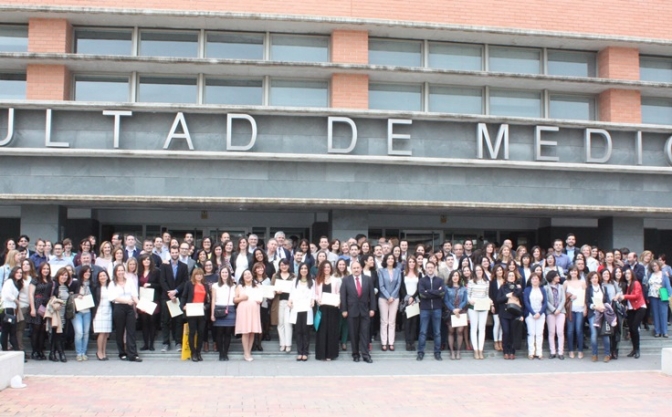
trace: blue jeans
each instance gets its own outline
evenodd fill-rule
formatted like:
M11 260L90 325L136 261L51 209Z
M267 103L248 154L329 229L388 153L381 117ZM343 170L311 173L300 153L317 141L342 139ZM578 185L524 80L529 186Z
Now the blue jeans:
M584 317L582 312L571 312L572 321L567 320L567 336L568 346L567 350L570 352L576 351L583 352L583 331ZM576 350L574 347L574 342L576 336Z
M75 349L77 355L85 355L88 343L90 327L91 323L91 311L82 313L78 312L72 320L72 322L75 334Z
M442 309L434 309L432 310L420 310L420 330L418 348L418 353L424 353L425 349L426 339L429 322L431 319L434 341L434 353L440 353L441 337Z
M589 323L591 338L591 345L592 355L597 356L598 354L598 346L597 341L600 328L594 326L595 320L595 315L589 318ZM609 355L611 353L610 346L610 338L607 334L607 336L602 336L603 346L605 355Z
M661 299L654 297L649 297L650 307L651 313L653 317L654 327L654 333L661 335L668 334L667 320L668 318L668 302L659 301Z

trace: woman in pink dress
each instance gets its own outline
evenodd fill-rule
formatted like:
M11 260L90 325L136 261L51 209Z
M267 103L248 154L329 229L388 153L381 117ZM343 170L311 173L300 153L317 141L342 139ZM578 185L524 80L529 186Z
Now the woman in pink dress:
M237 305L236 310L236 314L235 335L241 334L244 354L244 359L249 362L253 360L251 354L251 350L255 334L262 333L260 315L260 311L261 297L254 297L255 293L262 290L257 288L251 271L247 269L242 272L241 282L236 289L236 294L233 302Z

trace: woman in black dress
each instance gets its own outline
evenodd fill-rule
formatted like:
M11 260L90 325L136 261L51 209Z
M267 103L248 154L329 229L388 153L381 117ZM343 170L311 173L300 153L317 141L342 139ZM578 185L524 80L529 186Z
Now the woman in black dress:
M339 307L322 303L322 293L340 294L341 278L332 277L332 267L330 261L324 261L319 264L316 280L316 298L321 316L320 324L316 336L316 359L329 361L337 358L339 354L339 320L340 318Z
M31 359L45 360L44 347L46 336L46 332L43 318L46 311L46 307L49 300L54 289L54 284L51 278L51 269L49 264L44 262L38 270L37 277L30 282L29 291L30 317L27 318L28 324L32 325L31 346L32 350Z

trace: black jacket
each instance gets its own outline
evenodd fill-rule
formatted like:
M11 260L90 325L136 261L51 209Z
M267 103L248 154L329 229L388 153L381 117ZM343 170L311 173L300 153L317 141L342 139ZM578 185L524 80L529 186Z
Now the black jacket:
M173 276L172 263L162 264L160 267L160 278L159 280L162 291L161 300L169 300L167 292L173 290L177 290L177 296L181 295L185 284L189 280L188 273L188 268L186 264L178 261L177 272L177 276Z
M189 303L193 303L193 301L195 294L195 287L191 281L187 281L184 286L184 289L181 294L180 301L182 307ZM204 309L206 312L210 310L210 293L207 282L203 281L202 283L206 294L204 302ZM209 316L207 313L205 317Z
M498 306L500 318L509 319L515 319L519 317L515 317L506 311L505 307L508 302L509 298L506 296L510 293L513 292L520 302L521 308L524 308L523 297L523 289L521 285L520 287L516 284L512 284L505 282L498 291L496 301L496 305Z

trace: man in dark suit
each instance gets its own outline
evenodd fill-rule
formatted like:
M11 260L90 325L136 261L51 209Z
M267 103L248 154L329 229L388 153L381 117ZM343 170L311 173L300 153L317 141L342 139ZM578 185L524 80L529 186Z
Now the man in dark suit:
M179 261L187 265L188 269L188 276L191 277L191 274L197 262L189 256L190 245L186 242L181 242L179 250L180 255L179 257Z
M376 303L375 298L374 286L371 278L362 274L362 269L359 262L353 261L350 265L352 274L344 278L340 289L341 305L341 310L343 317L347 319L349 330L349 335L351 342L353 359L356 363L360 361L360 354L364 361L368 363L373 363L368 350L370 318L374 316Z
M92 258L90 252L82 252L80 259L82 264L75 268L75 273L76 277L80 277L80 272L83 266L90 266L92 274L90 278L92 287L99 285L98 274L104 270L104 269L98 265L92 264Z
M178 302L179 296L185 284L189 279L187 265L179 261L179 249L176 245L170 248L170 261L160 265L160 284L162 288L161 297L161 316L163 340L162 352L167 352L170 348L170 337L171 329L176 345L176 350L181 352L182 328L182 315L172 318L166 304L168 302Z
M136 248L136 240L134 235L129 235L125 236L125 241L126 245L124 249L124 257L123 259L125 263L129 258L133 257L137 260L141 252Z

